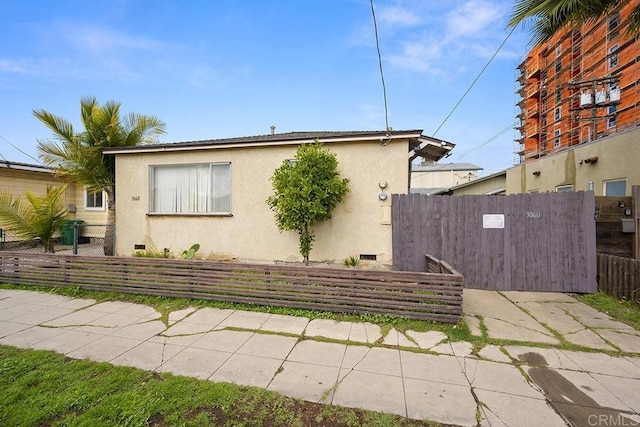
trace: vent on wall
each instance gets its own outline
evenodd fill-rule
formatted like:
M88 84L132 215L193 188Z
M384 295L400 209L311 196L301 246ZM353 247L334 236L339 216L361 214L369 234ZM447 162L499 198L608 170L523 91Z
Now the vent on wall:
M377 255L373 254L360 254L360 260L365 260L376 261L377 259Z
M146 245L144 244L134 244L134 250L144 250L146 249Z

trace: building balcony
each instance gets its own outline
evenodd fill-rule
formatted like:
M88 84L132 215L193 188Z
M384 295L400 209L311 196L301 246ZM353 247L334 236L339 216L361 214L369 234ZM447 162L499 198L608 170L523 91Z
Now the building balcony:
M534 106L527 108L527 116L528 118L535 117L539 116L539 108L536 104L536 106Z
M539 75L541 71L540 63L540 59L538 56L534 57L533 57L529 60L527 62L526 74L527 78L531 78L535 77Z
M532 138L540 134L540 127L538 123L534 123L536 124L530 124L525 127L525 134L527 138Z
M527 98L531 98L539 95L540 91L540 84L538 83L534 83L527 87L526 94Z

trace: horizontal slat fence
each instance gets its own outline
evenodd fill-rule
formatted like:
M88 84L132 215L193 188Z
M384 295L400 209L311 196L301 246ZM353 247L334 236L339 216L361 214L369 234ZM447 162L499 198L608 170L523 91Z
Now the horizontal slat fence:
M640 289L640 261L628 258L598 253L597 258L598 282L598 290L606 293L620 299L631 299L633 290Z
M462 313L463 276L445 263L438 264L438 273L407 272L320 268L190 260L74 256L9 252L0 252L0 282L16 284L59 287L76 286L82 289L220 301L348 313L387 314L409 318L454 323L460 320Z

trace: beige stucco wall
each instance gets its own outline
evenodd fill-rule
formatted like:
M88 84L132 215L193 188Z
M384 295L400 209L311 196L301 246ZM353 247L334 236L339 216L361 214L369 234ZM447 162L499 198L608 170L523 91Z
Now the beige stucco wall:
M475 180L478 174L478 170L445 170L441 171L412 171L411 176L411 188L440 188L451 187Z
M567 185L574 185L574 191L588 190L588 182L594 182L594 191L596 196L603 195L605 181L620 179L627 179L626 193L631 196L631 186L640 184L640 129L608 137L539 159L535 161L516 166L507 170L507 181L506 186L507 194L522 193L535 191L544 192L554 192L558 186ZM593 164L587 164L583 160L598 156L598 161ZM534 171L540 171L539 175L533 175Z
M457 196L460 195L482 195L490 193L494 193L497 189L505 188L506 184L506 177L505 174L482 180L476 180L462 187L452 189L453 195Z
M298 235L293 232L279 232L275 224L273 213L264 201L273 193L269 178L283 160L295 158L296 145L284 146L195 150L177 152L118 154L116 158L117 183L116 228L116 254L130 257L136 244L145 244L147 249L160 251L168 247L175 255L195 243L201 244L199 255L203 257L215 254L246 260L266 260L301 261L298 249ZM384 202L379 200L379 181L388 181L387 193L406 193L408 185L408 142L397 141L382 147L377 140L364 143L334 143L324 145L337 155L341 175L349 179L350 192L343 203L336 208L332 219L314 226L316 238L310 259L314 261L340 261L348 256L373 253L381 263L390 264L392 260L392 226L381 223L381 211L390 207L390 197ZM149 165L203 163L209 162L231 162L232 198L232 217L217 216L147 215L149 203Z

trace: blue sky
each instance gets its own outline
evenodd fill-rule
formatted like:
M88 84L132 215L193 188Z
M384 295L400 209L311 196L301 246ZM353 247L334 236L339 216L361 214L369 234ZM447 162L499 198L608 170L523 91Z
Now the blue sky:
M79 124L79 102L83 96L95 96L100 103L111 99L122 103L122 111L159 116L168 126L162 143L264 134L275 124L277 132L324 130L382 130L385 125L383 97L369 0L328 0L104 1L23 2L0 0L0 24L4 32L0 46L0 154L9 161L35 162L10 144L37 158L36 141L51 134L32 114L33 109L44 109ZM433 134L508 34L506 24L514 1L496 0L374 0L387 93L389 125L395 129L424 129L425 136ZM486 175L514 164L514 129L486 143L515 121L516 67L526 52L529 35L519 27L450 119L434 136L457 144L449 161L473 162L485 168Z

